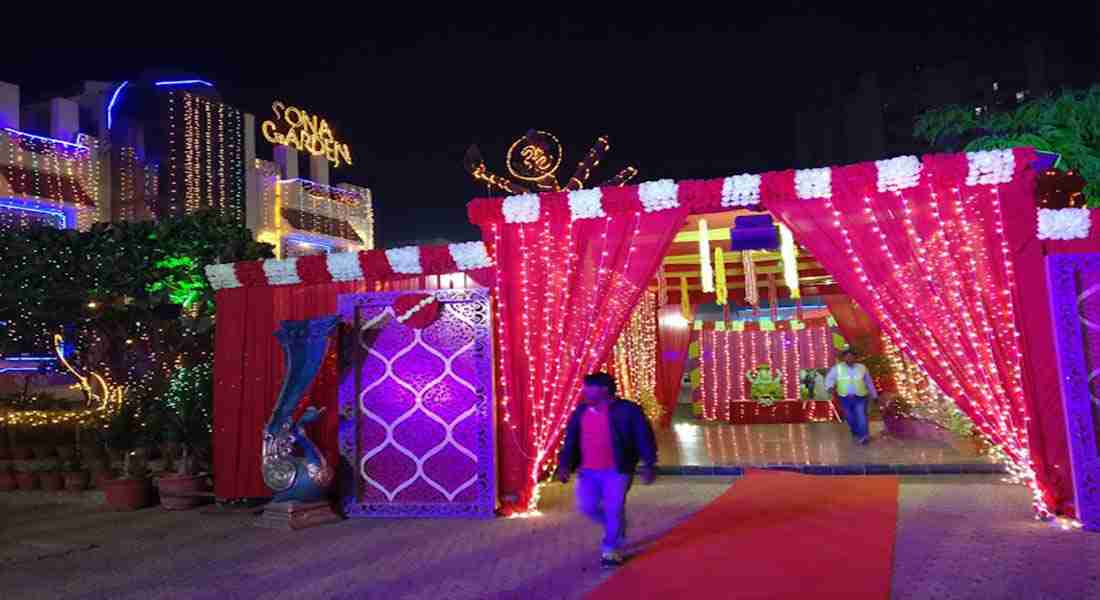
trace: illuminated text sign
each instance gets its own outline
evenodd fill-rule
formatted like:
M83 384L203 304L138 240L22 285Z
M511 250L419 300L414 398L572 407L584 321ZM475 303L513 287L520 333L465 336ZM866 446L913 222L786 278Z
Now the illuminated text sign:
M261 130L264 137L271 143L283 145L307 152L315 156L324 156L335 166L352 163L349 146L336 140L326 120L320 118L316 115L312 115L301 109L277 101L271 104L275 119L262 122Z

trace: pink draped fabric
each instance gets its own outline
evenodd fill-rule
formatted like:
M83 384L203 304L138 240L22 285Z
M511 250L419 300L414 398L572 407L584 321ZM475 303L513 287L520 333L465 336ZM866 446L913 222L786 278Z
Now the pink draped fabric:
M966 155L926 156L918 184L902 191L878 191L876 165L869 163L831 169L831 198L799 199L795 192L794 174L772 178L761 196L766 209L786 224L856 302L866 308L895 343L914 359L981 429L1013 459L1023 480L1031 480L1039 511L1057 508L1067 494L1044 453L1031 451L1031 439L1042 439L1042 427L1024 395L1020 336L1024 317L1018 309L1019 287L1005 230L1006 222L1029 214L1034 228L1034 173L1028 168L1035 158L1032 150L1016 150L1011 182L992 185L963 186L969 175Z
M636 194L624 201L638 206L636 210L617 211L613 217L572 221L566 195L543 195L540 220L528 223L505 223L503 219L477 220L498 266L496 294L499 369L502 374L498 396L500 428L499 483L503 509L506 513L535 507L538 481L556 464L556 453L567 419L578 400L583 376L603 366L620 332L688 212L682 208L643 213Z
M691 324L683 318L680 306L669 305L660 308L658 316L658 352L657 371L658 397L665 410L665 414L660 425L667 428L677 407L691 336Z

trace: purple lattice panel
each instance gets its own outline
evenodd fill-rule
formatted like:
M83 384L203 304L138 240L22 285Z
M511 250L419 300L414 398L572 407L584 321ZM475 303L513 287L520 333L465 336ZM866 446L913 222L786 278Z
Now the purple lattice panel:
M492 517L496 503L494 446L493 372L489 294L485 289L417 291L434 296L442 307L438 321L421 330L411 329L391 318L378 321L379 313L390 312L395 299L412 292L384 292L347 295L340 298L340 311L346 326L342 349L345 358L340 390L340 450L351 471L344 493L344 509L349 516L378 517Z
M1063 400L1064 404L1078 518L1091 530L1100 530L1100 452L1097 445L1100 432L1100 254L1074 254L1048 256L1048 274Z

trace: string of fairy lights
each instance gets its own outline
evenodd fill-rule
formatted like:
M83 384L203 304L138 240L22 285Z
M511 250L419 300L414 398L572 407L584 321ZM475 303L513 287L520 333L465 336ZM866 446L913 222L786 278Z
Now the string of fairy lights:
M240 111L221 103L184 91L173 91L168 94L168 131L169 141L167 190L171 200L170 210L175 213L189 214L205 209L212 209L225 216L243 222L246 190L243 156L244 130L244 116Z
M18 196L34 199L35 204L53 211L60 215L83 194L93 206L77 208L75 222L69 225L79 228L89 227L97 216L92 208L99 205L100 173L100 159L93 139L83 135L79 143L69 143L33 135L9 129L0 130L0 139L7 148L8 154L2 173L9 183L19 190ZM8 219L0 220L0 227L21 228L29 223L42 221L31 212L11 206L2 206L0 211L14 214Z
M624 397L628 397L640 404L651 421L655 423L661 419L665 411L658 400L656 394L657 339L656 298L655 292L646 291L643 295L614 347L614 356L621 377Z

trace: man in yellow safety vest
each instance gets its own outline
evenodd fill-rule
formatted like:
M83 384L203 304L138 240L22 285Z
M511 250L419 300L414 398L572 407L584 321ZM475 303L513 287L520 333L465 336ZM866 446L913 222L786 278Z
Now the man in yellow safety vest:
M835 390L845 414L848 425L857 444L866 445L869 440L868 417L868 400L877 398L877 392L865 365L855 362L855 353L850 349L846 349L840 353L840 361L828 373L825 384L830 393Z

